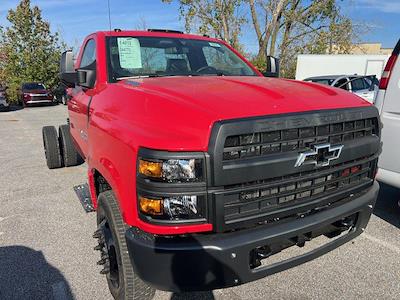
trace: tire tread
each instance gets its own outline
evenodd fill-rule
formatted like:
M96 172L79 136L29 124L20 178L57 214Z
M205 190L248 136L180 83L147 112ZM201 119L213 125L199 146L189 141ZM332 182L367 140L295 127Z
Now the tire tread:
M125 290L122 297L115 298L122 300L148 300L152 299L155 293L155 289L144 282L135 274L131 263L125 237L125 232L128 228L123 219L115 196L112 190L108 190L99 194L99 206L104 207L105 215L109 211L112 223L114 224L114 230L117 236L116 239L119 245L119 253L121 257L122 269L123 269Z
M60 148L65 167L77 166L83 162L83 160L80 155L75 148L75 147L72 141L72 137L71 137L69 125L65 124L66 125L60 125L59 128L60 144Z
M56 128L53 126L46 126L42 128L42 133L44 145L46 153L46 162L49 169L61 168L63 165L61 153L60 149L59 144L58 136Z

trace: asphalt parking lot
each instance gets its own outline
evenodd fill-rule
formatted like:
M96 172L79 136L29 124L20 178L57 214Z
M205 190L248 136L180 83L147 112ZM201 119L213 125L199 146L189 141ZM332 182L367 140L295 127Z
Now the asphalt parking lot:
M36 107L0 113L0 299L111 299L106 282L97 265L98 255L93 249L95 242L92 237L95 226L95 213L86 214L74 193L73 186L85 182L85 165L77 167L54 170L48 170L45 164L42 144L41 129L43 125L58 125L64 123L67 115L66 106ZM383 185L377 205L366 232L352 242L345 245L320 258L296 268L238 287L206 293L188 294L174 294L158 291L154 299L345 299L398 299L400 294L400 210L397 206L397 202L400 198L400 191Z

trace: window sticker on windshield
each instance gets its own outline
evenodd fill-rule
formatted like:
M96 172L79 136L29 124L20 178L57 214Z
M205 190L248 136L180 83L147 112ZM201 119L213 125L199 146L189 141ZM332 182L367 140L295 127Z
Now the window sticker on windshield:
M120 63L121 68L129 69L142 68L141 53L140 44L138 39L134 38L118 38L118 48Z
M212 47L220 48L222 46L220 44L212 42L209 42L209 45Z

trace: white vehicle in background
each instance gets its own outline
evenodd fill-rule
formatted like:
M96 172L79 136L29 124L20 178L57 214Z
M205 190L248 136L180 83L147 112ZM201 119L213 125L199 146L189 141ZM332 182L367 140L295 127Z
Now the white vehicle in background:
M324 54L320 55L316 54L303 54L297 56L296 76L295 80L303 80L310 77L326 75L327 74L336 75L351 74L355 74L363 76L368 75L375 75L378 80L381 78L382 72L390 56L391 55L377 55L363 54L359 55L351 54Z
M376 99L375 104L379 111L383 125L382 133L383 151L379 159L377 179L390 185L400 188L400 59L398 58L400 51L400 39L387 63L381 78L379 88Z
M375 75L360 76L356 75L328 75L324 76L320 76L310 77L303 80L327 85L344 89L357 95L361 97L371 103L373 103L377 93L378 89L379 82Z

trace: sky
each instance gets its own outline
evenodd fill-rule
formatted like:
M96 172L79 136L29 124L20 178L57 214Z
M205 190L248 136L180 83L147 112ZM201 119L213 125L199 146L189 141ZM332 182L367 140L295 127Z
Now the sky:
M107 0L31 0L32 4L39 6L45 19L51 23L52 30L59 31L67 44L76 48L79 47L84 37L90 33L99 30L108 30L109 24ZM354 24L363 28L368 23L369 31L358 39L364 42L381 42L383 47L393 48L400 37L400 0L340 0L342 12L353 19ZM112 28L129 29L135 29L143 27L144 22L148 28L164 28L180 30L184 31L184 21L179 18L179 7L176 1L171 4L165 4L158 0L110 0L111 20ZM245 45L245 49L250 52L255 52L257 47L254 33L250 24L243 26L241 42ZM19 2L18 0L0 0L0 26L7 26L6 17L8 10L16 7Z

